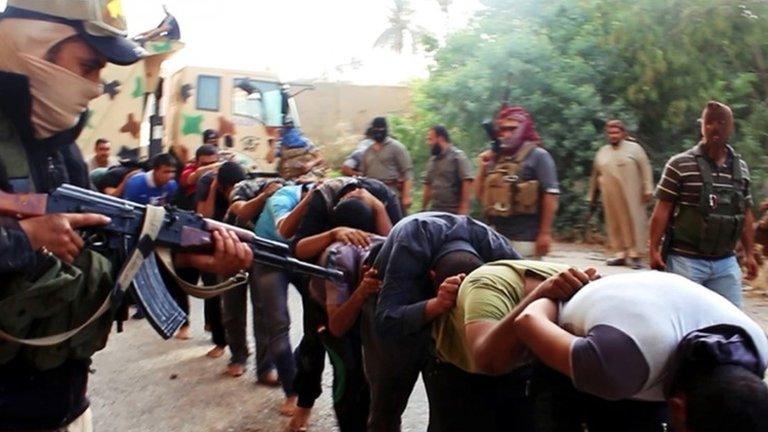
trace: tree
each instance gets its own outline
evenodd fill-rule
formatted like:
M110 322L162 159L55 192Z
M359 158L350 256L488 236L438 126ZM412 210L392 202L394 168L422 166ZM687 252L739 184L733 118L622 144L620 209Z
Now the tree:
M712 98L732 105L737 119L737 132L734 145L750 165L753 185L761 185L766 176L764 158L768 138L768 41L763 34L768 25L768 4L759 0L549 0L482 0L485 7L466 28L451 35L436 53L429 79L414 86L415 113L409 130L415 141L411 144L418 167L429 156L423 151L423 136L430 123L446 123L457 144L469 154L476 154L488 145L479 124L494 114L503 101L524 106L531 112L544 143L557 162L563 195L555 227L563 235L577 233L585 207L586 182L595 152L604 142L601 129L594 125L612 116L624 120L642 141L658 172L671 155L693 145L698 139L697 120L705 103Z
M382 47L390 49L400 54L408 43L411 47L412 51L416 53L421 45L425 44L429 47L435 38L424 29L412 23L412 19L413 11L408 0L393 0L395 6L390 10L389 27L383 31L374 43L374 47Z

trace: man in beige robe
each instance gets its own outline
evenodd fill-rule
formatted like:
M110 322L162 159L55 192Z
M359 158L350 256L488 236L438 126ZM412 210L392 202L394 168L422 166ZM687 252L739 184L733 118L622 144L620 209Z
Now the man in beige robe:
M647 226L648 219L646 203L650 200L653 192L652 171L647 155L639 144L628 139L626 128L621 121L613 120L606 123L606 133L609 144L604 146L597 152L590 181L588 200L593 204L599 190L602 200L610 246L614 256L605 263L612 266L629 265L636 269L642 268L641 256L646 252Z

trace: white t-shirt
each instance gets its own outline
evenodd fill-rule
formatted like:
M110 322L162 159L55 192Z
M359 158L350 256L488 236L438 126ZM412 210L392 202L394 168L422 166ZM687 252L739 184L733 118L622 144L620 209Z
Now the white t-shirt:
M717 325L726 324L741 328L752 338L762 365L768 364L768 339L758 324L723 297L679 275L654 271L628 273L605 277L586 286L561 307L559 316L560 326L580 337L571 347L571 358L574 385L577 389L609 399L664 400L663 387L669 366L668 361L683 338L694 331Z

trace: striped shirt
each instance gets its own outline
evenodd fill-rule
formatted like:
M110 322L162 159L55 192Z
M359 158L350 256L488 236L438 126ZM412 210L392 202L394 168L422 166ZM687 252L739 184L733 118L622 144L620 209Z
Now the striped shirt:
M697 155L704 155L705 160L709 162L712 169L713 185L727 190L735 187L741 187L745 198L745 205L749 207L753 206L749 185L750 181L749 174L749 169L745 161L740 158L742 179L741 184L736 186L732 180L734 153L733 147L728 146L728 154L724 165L718 167L703 151L702 142L692 148L669 159L665 167L661 178L654 195L660 200L672 202L677 206L699 206L701 189L703 185L702 178L696 158ZM680 250L675 246L672 251L690 255L701 255L693 250Z

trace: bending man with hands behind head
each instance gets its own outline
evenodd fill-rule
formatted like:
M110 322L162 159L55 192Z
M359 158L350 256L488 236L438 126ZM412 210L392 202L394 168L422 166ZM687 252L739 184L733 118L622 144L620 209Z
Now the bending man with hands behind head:
M563 300L568 299L583 286L599 276L594 268L581 270L563 265L536 261L506 260L486 264L466 276L461 283L455 307L435 321L432 332L435 343L436 358L432 358L424 374L431 410L430 427L437 431L462 430L504 430L533 431L533 404L526 392L533 368L528 364L531 358L523 343L514 332L514 321L527 305L540 298ZM438 296L446 289L453 291L461 277L450 277L440 286Z

